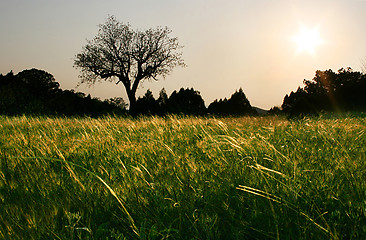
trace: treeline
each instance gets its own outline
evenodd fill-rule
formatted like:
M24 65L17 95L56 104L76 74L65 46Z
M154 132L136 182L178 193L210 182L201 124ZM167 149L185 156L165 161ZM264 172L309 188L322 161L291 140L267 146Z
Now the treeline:
M0 73L0 115L19 115L23 114L42 115L89 116L94 117L104 115L124 115L129 114L126 103L120 97L108 99L103 101L80 92L76 92L72 90L62 90L51 74L41 70L32 69L22 71L15 75L11 72L4 76ZM274 107L268 112L274 114L285 114L291 116L296 116L326 112L361 112L366 111L366 74L354 71L350 68L342 69L335 73L331 70L321 71L316 71L315 77L311 80L304 80L304 87L300 87L295 91L285 96L281 107ZM218 99L209 104L207 108L200 92L191 88L182 88L178 91L174 91L169 97L164 88L160 91L157 100L148 89L145 94L137 99L135 115L164 115L169 114L202 115L207 114L225 116L258 115L257 110L252 106L241 88L228 99Z
M30 70L25 70L15 75L11 72L4 76L0 74L0 114L7 115L34 114L32 115L63 115L68 116L79 115L85 115L94 117L108 114L115 115L128 115L127 106L122 98L114 98L102 101L85 94L71 90L62 90L51 74L42 70L32 69ZM149 89L144 96L137 99L134 115L164 115L169 114L202 115L208 114L223 115L253 115L257 114L256 110L252 107L241 88L232 95L230 99L216 100L206 108L204 101L199 92L191 88L182 88L178 91L173 91L169 98L164 88L161 90L156 100Z
M277 108L272 108L269 112L276 113L282 112L290 116L297 116L307 114L318 114L324 112L361 112L366 111L366 75L360 72L354 71L350 68L342 68L336 72L331 70L321 71L316 71L315 77L311 80L304 80L304 87L299 87L296 92L291 92L290 94L285 96L281 109Z
M0 114L7 115L19 115L23 114L40 115L63 115L67 116L80 115L86 115L94 117L109 114L121 115L126 113L124 102L122 98L115 98L103 101L97 99L83 93L67 90L63 90L59 88L59 83L57 83L52 75L44 71L35 69L25 70L15 75L11 72L4 76L0 74Z
M148 115L182 114L189 115L202 115L206 114L221 115L256 115L257 113L255 109L251 106L249 101L241 88L233 94L230 99L216 100L212 103L206 109L204 101L199 92L191 88L186 89L182 88L178 91L173 91L169 98L164 88L159 93L159 97L155 100L151 91L148 89L143 97L138 98L136 106L137 112L141 114Z

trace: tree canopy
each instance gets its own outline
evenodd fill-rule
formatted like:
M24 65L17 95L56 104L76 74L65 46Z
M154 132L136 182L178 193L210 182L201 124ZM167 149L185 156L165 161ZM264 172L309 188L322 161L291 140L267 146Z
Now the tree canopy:
M112 115L123 115L127 114L125 101L120 97L109 98L103 101L80 92L76 92L73 90L63 90L59 88L59 84L51 74L42 70L34 69L22 71L15 75L11 72L4 76L0 74L0 114L11 115L27 114L36 115L92 116L90 117L96 117L107 114ZM192 88L182 88L177 91L173 91L169 97L164 88L160 91L157 99L154 98L152 91L148 89L145 94L137 99L134 114L153 115L179 114L190 115L204 115L208 113L203 99L198 91ZM253 110L242 89L235 92L229 100L225 100L228 104L212 113L220 115L234 114L237 115L253 113ZM208 109L212 110L213 102Z
M352 111L366 111L366 75L360 72L354 71L350 68L342 68L336 72L331 70L319 71L321 70L316 71L315 77L311 80L304 80L304 88L299 87L296 92L292 92L288 95L285 96L282 106L283 111L291 115L306 114L316 114L323 111L337 112Z
M116 97L102 101L80 92L60 89L59 84L51 74L42 70L34 69L28 69L15 74L11 72L5 75L0 74L0 114L13 115L25 114L48 115L64 115L69 116L76 115L99 116L107 114L114 115L126 115L126 104L122 97ZM308 114L317 114L323 112L362 112L366 110L366 74L354 71L350 68L343 68L335 72L331 70L316 71L315 76L312 80L304 80L304 87L300 87L295 91L285 96L281 109L276 106L268 112L274 114L284 113L293 116ZM149 90L142 96L137 99L134 114L157 115L175 114L196 115L212 114L221 116L230 115L258 115L258 110L252 106L241 88L233 93L229 99L217 99L206 107L200 92L192 88L182 88L178 91L173 91L169 97L164 89L161 90L157 99L154 98L153 93Z
M257 114L256 110L252 107L243 90L241 88L233 94L232 95L228 101L225 97L225 99L216 100L210 104L208 108L208 112L212 114L223 115L253 115Z
M11 72L4 76L0 74L0 114L13 115L25 114L48 115L64 115L68 116L75 115L79 115L98 116L106 114L117 115L125 114L125 105L122 99L113 99L102 101L85 94L71 90L60 90L58 82L54 79L53 75L42 70L34 69L22 71L15 75Z

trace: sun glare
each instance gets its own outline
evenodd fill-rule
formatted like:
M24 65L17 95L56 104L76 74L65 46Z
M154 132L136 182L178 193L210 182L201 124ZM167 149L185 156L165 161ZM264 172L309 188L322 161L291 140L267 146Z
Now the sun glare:
M296 43L297 47L297 53L302 53L304 52L315 56L315 52L316 48L324 42L320 35L319 30L319 28L317 28L309 29L304 26L301 26L298 33L293 37L293 41Z

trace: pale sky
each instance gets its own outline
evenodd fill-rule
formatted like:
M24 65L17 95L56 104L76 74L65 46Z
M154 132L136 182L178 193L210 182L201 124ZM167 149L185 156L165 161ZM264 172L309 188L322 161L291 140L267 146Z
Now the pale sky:
M266 109L282 104L284 96L302 85L303 79L313 79L316 70L332 69L335 71L342 67L351 67L357 71L361 69L361 59L366 58L366 2L361 0L179 0L31 0L0 0L0 73L5 74L11 70L15 73L26 69L35 68L52 73L63 89L74 89L103 99L120 96L128 100L123 86L105 82L98 84L91 88L84 86L75 88L79 80L79 71L73 68L73 62L76 54L80 52L87 39L91 39L98 33L98 25L104 23L108 15L113 15L122 22L130 23L133 28L144 29L160 26L168 26L172 31L171 37L178 37L180 44L184 46L182 52L187 68L176 68L171 74L157 82L144 82L136 94L141 96L150 88L157 99L159 90L164 87L168 94L183 87L192 87L200 92L207 106L215 99L230 97L233 92L242 87L252 105ZM301 46L294 39L302 39L308 36L299 35L303 28L316 33L320 41L310 46ZM311 42L315 39L309 38L301 42Z

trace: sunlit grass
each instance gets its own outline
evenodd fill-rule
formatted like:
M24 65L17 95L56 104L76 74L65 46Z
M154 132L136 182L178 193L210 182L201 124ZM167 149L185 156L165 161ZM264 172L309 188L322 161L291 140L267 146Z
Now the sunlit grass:
M181 117L172 116L164 118L155 117L134 119L109 117L97 119L85 118L54 118L0 117L0 238L11 239L132 239L295 239L363 239L366 235L366 170L365 165L366 127L365 118L314 118L290 121L280 117L207 118Z

